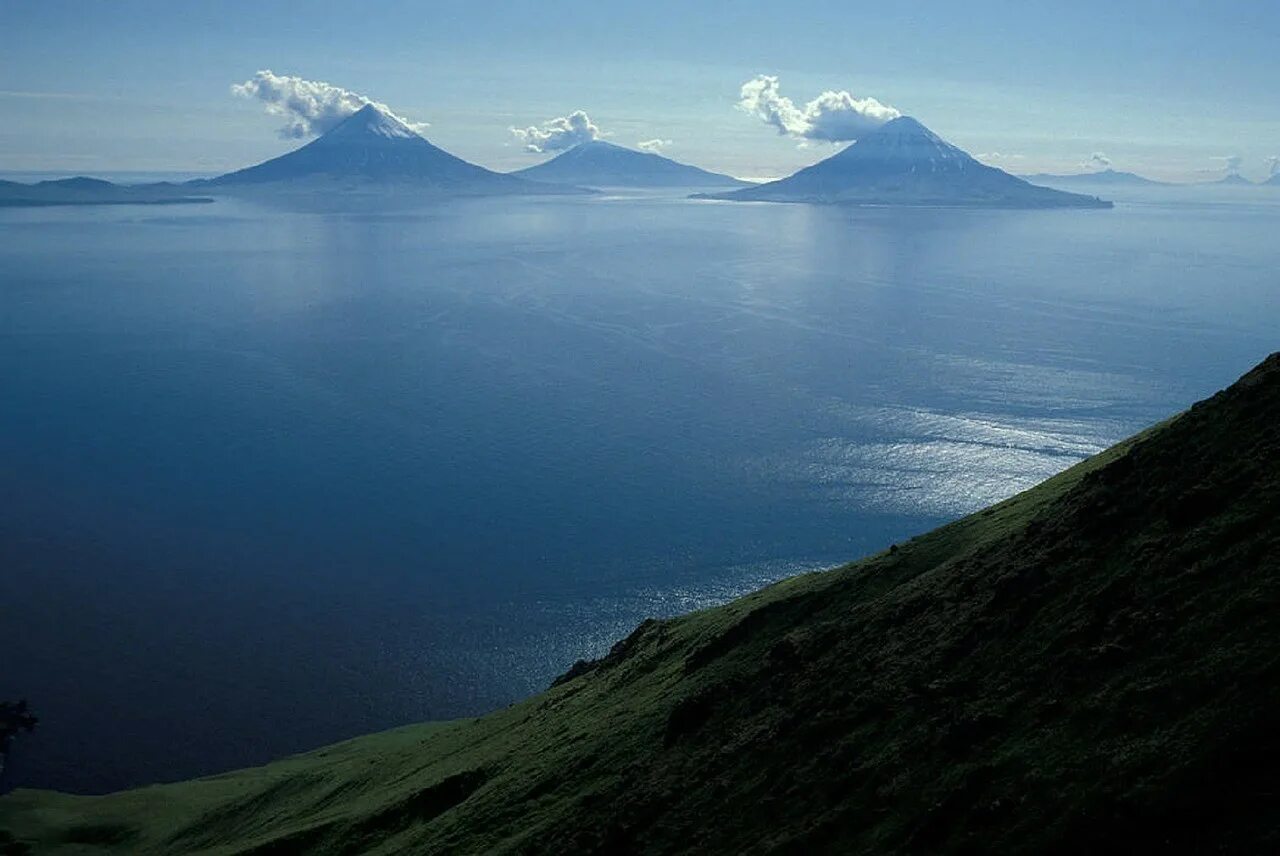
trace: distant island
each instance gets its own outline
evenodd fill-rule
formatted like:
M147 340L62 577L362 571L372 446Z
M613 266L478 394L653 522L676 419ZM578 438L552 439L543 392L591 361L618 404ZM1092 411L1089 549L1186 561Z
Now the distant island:
M1113 204L1093 196L1065 192L1037 186L997 168L982 164L964 151L940 138L913 117L904 116L891 120L838 153L787 178L730 192L698 194L696 198L736 201L796 202L890 206L984 207L995 208L1110 208Z
M1252 187L1256 186L1256 184L1238 173L1232 172L1219 179L1205 183L1210 185Z
M156 205L209 203L215 201L209 195L194 195L188 187L166 183L158 183L139 185L122 185L99 179L80 176L70 178L27 183L0 180L0 207L37 207L93 205Z
M577 145L542 163L510 173L529 180L599 188L610 187L645 188L672 187L695 188L738 187L751 186L750 182L685 164L655 153L638 151L601 140L592 140Z
M1109 168L1099 171L1069 174L1058 174L1042 173L1019 176L1032 184L1067 185L1122 186L1126 187L1137 186L1160 187L1174 186L1166 182L1157 181L1134 173Z

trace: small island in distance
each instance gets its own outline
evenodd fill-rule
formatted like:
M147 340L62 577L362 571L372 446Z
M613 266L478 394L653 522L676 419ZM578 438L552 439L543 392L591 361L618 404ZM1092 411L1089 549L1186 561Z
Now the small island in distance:
M27 183L0 180L0 207L36 207L90 205L155 205L209 203L215 201L210 195L193 194L191 188L169 183L157 183L141 185L122 185L100 179L79 176L70 178Z
M1158 181L1130 172L1108 168L1100 171L1065 174L1041 173L1019 176L1023 179L1034 184L1095 185L1161 187L1173 186L1166 182Z

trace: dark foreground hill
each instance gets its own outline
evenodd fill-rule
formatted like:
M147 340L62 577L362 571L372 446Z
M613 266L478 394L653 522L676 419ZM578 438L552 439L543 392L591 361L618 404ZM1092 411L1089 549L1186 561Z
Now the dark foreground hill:
M0 827L41 853L846 853L1280 852L1280 477L1280 353L1212 399L1008 501L846 567L791 579L719 608L641 626L601 661L580 664L542 695L480 719L415 726L351 741L257 769L93 798L21 790L0 801Z

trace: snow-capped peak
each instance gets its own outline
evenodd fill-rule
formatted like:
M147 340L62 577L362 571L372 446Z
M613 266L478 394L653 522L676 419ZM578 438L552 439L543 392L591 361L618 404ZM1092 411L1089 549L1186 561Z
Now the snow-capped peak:
M913 117L902 116L892 120L862 138L843 153L851 157L869 157L927 161L948 160L969 160L969 155L941 138Z
M329 132L326 136L370 135L391 139L409 139L421 136L399 118L369 102Z

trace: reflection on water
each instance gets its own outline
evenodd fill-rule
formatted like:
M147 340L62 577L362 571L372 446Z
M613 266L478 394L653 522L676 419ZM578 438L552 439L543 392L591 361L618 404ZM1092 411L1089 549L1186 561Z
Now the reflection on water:
M0 410L0 488L15 501L0 522L0 620L17 647L0 678L0 696L30 696L46 720L20 762L25 783L96 790L244 765L378 727L479 712L541 687L578 657L598 655L640 619L713 604L788 574L856 557L1019 490L1231 381L1274 346L1277 206L1121 205L1111 212L902 211L721 204L648 196L468 201L404 211L297 212L223 201L200 209L0 211Z
M814 439L789 454L758 461L760 476L801 489L805 487L831 502L858 508L923 517L955 518L982 508L1032 486L1088 456L1105 449L1123 430L1122 426L1102 420L1024 419L1012 421L998 414L941 414L928 412L872 409L851 418L845 435Z

